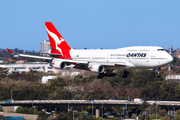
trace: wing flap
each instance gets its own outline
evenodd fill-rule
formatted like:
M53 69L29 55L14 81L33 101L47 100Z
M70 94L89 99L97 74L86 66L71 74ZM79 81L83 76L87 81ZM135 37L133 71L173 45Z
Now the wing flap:
M61 54L48 53L40 52L29 52L29 51L26 53L36 53L41 54L52 55L57 56L61 56Z
M14 57L19 56L32 58L43 59L51 60L53 58L49 57L37 56L24 54L18 54L13 56L16 56Z
M73 64L88 64L90 62L86 61L74 60L66 59L54 58L53 60L57 61L55 60L60 61L61 61ZM51 57L51 59L52 59L52 58Z

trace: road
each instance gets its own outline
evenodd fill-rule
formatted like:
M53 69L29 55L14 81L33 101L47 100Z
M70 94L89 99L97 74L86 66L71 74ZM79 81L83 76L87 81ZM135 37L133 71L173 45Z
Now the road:
M73 106L91 106L93 104L95 106L102 106L100 105L107 106L122 106L127 105L133 107L137 107L143 104L142 102L129 102L126 100L96 100L92 101L86 100L19 100L21 101L16 100L14 101L9 102L11 103L6 103L3 101L0 102L0 105L5 106L46 106L57 105L64 106L68 105ZM147 101L150 105L155 104L159 105L160 106L164 106L168 107L170 106L179 107L180 105L180 101Z

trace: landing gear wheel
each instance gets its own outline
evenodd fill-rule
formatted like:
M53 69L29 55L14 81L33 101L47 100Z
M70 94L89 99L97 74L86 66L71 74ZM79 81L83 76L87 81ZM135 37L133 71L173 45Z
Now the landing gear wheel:
M104 77L112 77L116 76L116 73L98 73L100 74L96 77L99 79L102 79Z
M97 77L98 79L102 79L104 77L104 73L99 73L99 75Z
M124 75L123 73L122 78L127 78L128 74L129 76L129 71L124 70Z

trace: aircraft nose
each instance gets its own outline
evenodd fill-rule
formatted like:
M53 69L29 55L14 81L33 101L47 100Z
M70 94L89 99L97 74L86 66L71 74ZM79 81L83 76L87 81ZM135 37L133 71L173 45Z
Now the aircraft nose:
M173 61L173 57L170 55L169 54L168 61L170 63Z

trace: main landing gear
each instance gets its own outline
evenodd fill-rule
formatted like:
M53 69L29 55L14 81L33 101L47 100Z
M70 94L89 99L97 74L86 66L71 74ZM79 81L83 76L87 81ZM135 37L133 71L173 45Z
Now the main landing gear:
M122 78L127 78L128 74L129 76L129 71L124 70L124 75L123 73Z
M96 77L99 79L102 79L104 77L111 77L116 76L116 73L114 73L110 71L106 71L105 73L98 73L100 74ZM129 76L129 71L124 70L124 72L122 76L122 78L127 78L128 74Z
M116 73L111 73L113 72L109 73L105 72L107 73L98 73L100 74L96 77L99 79L102 79L104 77L111 77L116 76Z

